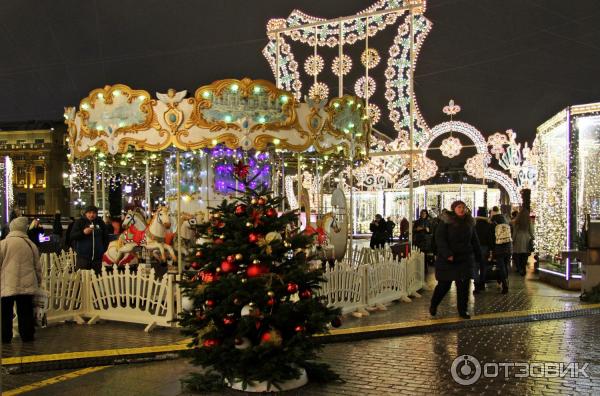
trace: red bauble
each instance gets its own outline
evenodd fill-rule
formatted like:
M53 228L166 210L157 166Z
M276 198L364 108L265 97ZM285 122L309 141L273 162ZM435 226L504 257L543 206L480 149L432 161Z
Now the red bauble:
M267 201L264 197L259 197L257 201L258 205L265 205Z
M298 286L297 284L293 282L289 282L287 285L286 289L288 293L293 294L297 292L298 290Z
M213 243L217 245L223 244L223 239L219 238L215 239L214 238Z
M228 261L222 261L222 262L220 267L222 272L227 273L229 273L235 271L237 267L236 266L236 265Z
M312 292L309 290L304 290L300 292L300 298L307 299L311 298L312 296Z
M202 271L200 273L201 278L203 283L211 283L216 280L216 275L210 272L206 272Z
M236 262L235 261L235 256L233 255L229 255L228 257L227 255L226 261L230 263Z
M341 318L340 317L336 317L331 321L331 325L335 328L337 328L341 326L342 324Z
M235 214L239 216L243 215L246 211L247 208L246 205L240 204L235 207Z
M304 326L300 325L296 326L294 330L297 332L303 332L305 330Z
M259 238L259 235L255 233L250 233L248 237L248 239L250 243L254 243L258 242Z
M274 298L270 298L267 302L267 305L270 306L274 306L275 304L275 300Z
M264 332L261 336L261 341L266 343L271 341L272 336L270 332Z
M196 252L196 257L201 257L203 256L203 252L199 250L199 251Z
M225 227L225 223L221 221L217 224L218 228L223 228Z
M223 318L223 324L228 326L233 324L235 323L235 319L231 317L227 317Z
M216 346L218 346L220 343L221 342L217 339L207 339L203 341L203 346L206 347L210 348Z
M198 270L200 268L200 264L196 262L192 262L191 267L196 270Z
M259 276L264 273L267 272L263 266L259 264L253 264L248 266L246 273L249 278L251 278Z
M268 210L267 208L266 215L269 217L277 217L277 211L275 209L271 208L269 208Z
M215 303L215 301L213 300L209 299L205 301L205 303L206 307L210 308L214 307Z

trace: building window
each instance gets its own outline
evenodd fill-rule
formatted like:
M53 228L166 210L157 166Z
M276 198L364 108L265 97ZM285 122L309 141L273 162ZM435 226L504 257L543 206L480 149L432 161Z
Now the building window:
M45 142L43 138L40 139L36 138L35 140L34 138L34 142L37 146L37 144L44 144Z
M27 169L24 167L17 167L16 176L16 183L21 186L26 185L27 181Z
M35 202L36 214L46 214L45 205L45 200L44 193L36 193L35 196Z
M18 192L17 195L16 200L17 206L22 214L28 213L27 212L27 194L22 192Z
M36 186L37 185L39 186L45 184L45 170L43 166L36 166L35 169Z
M0 140L0 145L7 145L7 140Z
M26 144L26 140L21 139L17 139L16 142L17 145L22 145Z

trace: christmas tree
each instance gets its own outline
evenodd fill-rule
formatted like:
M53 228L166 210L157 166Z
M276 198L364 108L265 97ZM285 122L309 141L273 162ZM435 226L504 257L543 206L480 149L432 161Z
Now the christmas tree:
M277 213L283 198L271 196L267 191L254 191L247 187L253 180L247 180L248 166L240 162L235 168L235 176L244 188L242 195L230 201L224 200L217 208L212 208L209 222L197 226L201 244L197 244L182 286L184 298L184 310L179 320L185 334L192 337L192 348L189 353L193 358L192 362L205 368L204 374L192 374L184 381L189 388L197 390L215 389L227 383L242 383L242 389L257 383L264 383L276 389L286 381L298 378L306 370L310 379L320 381L337 379L337 375L324 364L315 362L319 345L312 335L328 332L329 325L340 326L339 310L326 307L314 293L323 279L322 270L308 268L314 236L299 232L297 228L298 216L296 211Z

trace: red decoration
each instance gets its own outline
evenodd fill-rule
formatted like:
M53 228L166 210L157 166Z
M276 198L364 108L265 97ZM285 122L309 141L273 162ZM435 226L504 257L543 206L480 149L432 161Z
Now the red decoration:
M220 343L221 342L217 339L207 339L203 341L203 346L209 348L216 346L218 346Z
M312 292L309 290L304 290L300 292L300 298L307 299L311 298L312 296Z
M309 235L307 236L317 235L317 242L320 246L321 245L325 244L327 238L327 234L325 232L323 228L319 227L315 229L315 228L309 225L304 229L304 234Z
M231 317L227 317L223 318L223 324L228 326L233 324L235 323L235 319Z
M298 332L303 332L305 330L304 326L300 325L299 325L295 327L295 331Z
M206 307L210 308L214 307L215 303L215 301L213 300L209 299L205 301L205 303Z
M213 243L217 245L223 244L224 240L223 242L223 239L219 238L217 238L213 240Z
M263 211L253 209L250 215L251 221L253 223L254 227L257 227L263 223L261 220L261 218L263 215Z
M246 205L242 204L235 206L235 214L239 216L245 214L247 207Z
M297 284L293 282L289 282L286 287L287 292L291 294L296 293L298 290L298 286Z
M253 264L248 266L246 273L249 278L251 278L256 277L268 272L267 268L259 264Z
M258 205L265 205L267 201L264 197L259 197L257 201Z
M233 255L229 255L228 257L227 255L226 261L230 263L236 262L235 261L235 256Z
M203 283L211 283L216 280L216 275L210 272L201 271L200 274L201 278Z
M196 262L192 262L191 267L196 270L198 270L200 268L200 264Z
M270 298L267 302L267 305L270 306L274 306L275 304L275 300L274 298Z
M342 324L341 318L340 317L336 317L331 321L331 325L335 328L339 328Z
M236 265L231 262L227 261L222 261L220 268L221 268L222 272L227 273L232 272L236 270Z
M266 215L269 217L277 217L277 211L275 209L271 208L269 208L268 210L267 208Z
M271 341L272 336L270 332L266 332L261 335L261 341L266 343Z
M249 172L249 166L245 164L240 160L234 167L234 173L237 178L243 180L248 176Z
M200 250L199 249L196 253L196 257L201 257L203 256L203 252Z
M250 233L248 237L248 239L250 243L254 243L258 242L259 238L260 238L259 234L254 233Z

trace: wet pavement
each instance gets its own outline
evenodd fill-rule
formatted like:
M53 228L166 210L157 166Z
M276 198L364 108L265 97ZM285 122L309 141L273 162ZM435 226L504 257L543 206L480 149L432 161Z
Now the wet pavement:
M321 354L323 360L332 366L345 382L322 385L310 384L298 390L284 393L291 395L351 395L490 394L514 395L531 394L548 395L571 394L600 394L600 348L596 331L600 326L600 314L589 317L454 330L420 335L326 345ZM115 366L28 392L29 395L190 395L180 387L179 380L189 372L196 369L183 360L179 360L142 364ZM495 371L487 369L480 379L467 387L459 384L452 378L451 369L454 359L467 354L479 360L481 366L491 363L537 363L568 363L589 364L585 370L589 379L580 374L580 378L541 378L539 370L533 372L534 377L515 378L520 371L509 368L507 379L501 370L496 377L490 377ZM45 375L37 374L3 376L5 389L15 388L41 380ZM225 390L217 394L240 395L237 391ZM49 378L66 372L43 373Z

